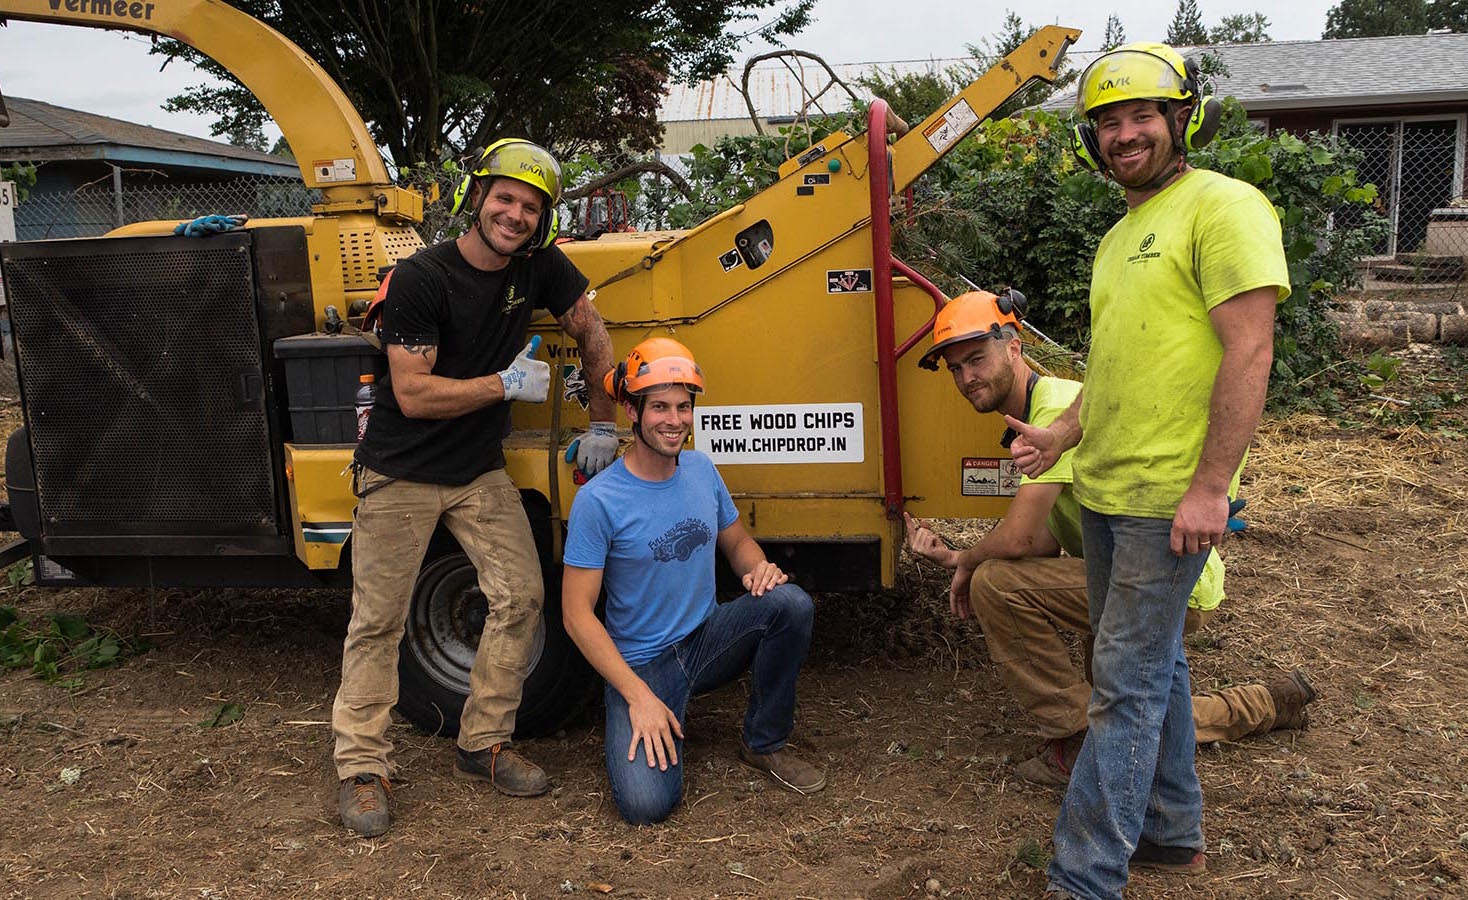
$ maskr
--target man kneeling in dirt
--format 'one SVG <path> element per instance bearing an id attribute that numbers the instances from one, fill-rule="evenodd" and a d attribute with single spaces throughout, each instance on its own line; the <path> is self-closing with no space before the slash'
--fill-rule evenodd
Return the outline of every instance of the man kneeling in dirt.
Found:
<path id="1" fill-rule="evenodd" d="M 811 598 L 770 561 L 744 528 L 720 475 L 705 455 L 682 449 L 692 427 L 694 396 L 704 390 L 703 377 L 687 347 L 667 337 L 642 341 L 607 378 L 607 393 L 624 406 L 636 437 L 623 457 L 578 491 L 571 513 L 564 555 L 563 622 L 585 657 L 605 678 L 605 760 L 613 797 L 622 818 L 635 825 L 667 819 L 683 794 L 682 753 L 686 704 L 692 695 L 715 689 L 750 670 L 750 699 L 738 758 L 790 790 L 805 794 L 824 788 L 824 774 L 785 747 L 793 728 L 796 680 L 809 644 L 813 614 Z M 715 546 L 741 578 L 747 594 L 722 606 L 715 601 Z M 606 586 L 605 625 L 596 616 L 594 606 Z"/>
<path id="2" fill-rule="evenodd" d="M 1038 478 L 1025 477 L 1004 518 L 982 540 L 964 551 L 953 550 L 927 527 L 906 516 L 908 546 L 914 553 L 955 571 L 949 594 L 950 609 L 961 619 L 972 612 L 984 630 L 991 658 L 1009 688 L 1038 723 L 1044 740 L 1036 756 L 1018 765 L 1017 772 L 1032 783 L 1066 785 L 1086 732 L 1091 686 L 1072 664 L 1060 631 L 1070 631 L 1090 642 L 1091 628 L 1078 503 L 1072 494 L 1070 450 L 1054 466 Z M 1020 336 L 1024 299 L 1013 290 L 1002 297 L 978 290 L 955 298 L 940 311 L 934 329 L 934 344 L 919 364 L 935 371 L 941 356 L 957 387 L 978 412 L 1007 414 L 1025 423 L 1045 427 L 1070 405 L 1082 387 L 1079 382 L 1037 375 L 1024 361 Z M 1298 670 L 1267 685 L 1238 686 L 1192 697 L 1197 742 L 1232 740 L 1281 728 L 1301 728 L 1316 691 Z M 1214 549 L 1188 601 L 1184 633 L 1196 632 L 1212 615 L 1223 598 L 1224 566 Z"/>

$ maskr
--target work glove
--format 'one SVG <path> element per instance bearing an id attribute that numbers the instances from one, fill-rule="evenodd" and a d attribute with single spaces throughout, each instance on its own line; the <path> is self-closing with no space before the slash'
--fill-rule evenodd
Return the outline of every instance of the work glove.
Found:
<path id="1" fill-rule="evenodd" d="M 542 339 L 538 334 L 530 339 L 522 353 L 516 356 L 508 368 L 498 373 L 503 385 L 505 401 L 520 400 L 538 403 L 546 401 L 550 383 L 550 364 L 534 359 Z"/>
<path id="2" fill-rule="evenodd" d="M 610 465 L 615 459 L 619 445 L 614 422 L 600 421 L 592 421 L 588 430 L 571 442 L 566 451 L 566 461 L 575 463 L 578 469 L 588 477 L 593 476 Z"/>
<path id="3" fill-rule="evenodd" d="M 241 229 L 248 220 L 248 216 L 242 215 L 222 215 L 214 214 L 199 217 L 187 223 L 181 223 L 175 227 L 173 234 L 188 237 L 206 237 L 210 235 Z"/>

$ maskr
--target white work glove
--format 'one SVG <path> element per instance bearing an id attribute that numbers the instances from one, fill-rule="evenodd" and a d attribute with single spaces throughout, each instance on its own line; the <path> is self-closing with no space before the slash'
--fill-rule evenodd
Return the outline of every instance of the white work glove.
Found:
<path id="1" fill-rule="evenodd" d="M 534 358 L 541 342 L 541 335 L 532 336 L 523 352 L 516 356 L 508 368 L 497 373 L 501 379 L 505 401 L 522 400 L 538 403 L 546 401 L 550 383 L 550 365 Z"/>
<path id="2" fill-rule="evenodd" d="M 614 422 L 602 421 L 592 421 L 588 430 L 573 441 L 572 447 L 575 451 L 574 461 L 577 467 L 589 477 L 596 474 L 610 465 L 615 460 L 619 445 Z"/>

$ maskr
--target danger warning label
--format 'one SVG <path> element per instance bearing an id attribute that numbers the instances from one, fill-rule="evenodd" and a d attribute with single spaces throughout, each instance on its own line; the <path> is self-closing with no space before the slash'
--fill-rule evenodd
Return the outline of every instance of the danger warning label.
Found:
<path id="1" fill-rule="evenodd" d="M 695 449 L 707 454 L 715 464 L 796 464 L 859 463 L 864 461 L 862 404 L 777 404 L 779 405 L 699 407 L 695 408 Z"/>
<path id="2" fill-rule="evenodd" d="M 963 458 L 961 469 L 961 495 L 966 496 L 1016 496 L 1020 484 L 1021 474 L 1012 459 L 984 458 Z"/>

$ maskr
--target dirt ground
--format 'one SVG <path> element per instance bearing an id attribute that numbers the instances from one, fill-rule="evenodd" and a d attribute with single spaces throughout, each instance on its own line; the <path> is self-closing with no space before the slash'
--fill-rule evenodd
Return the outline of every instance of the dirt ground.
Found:
<path id="1" fill-rule="evenodd" d="M 1038 897 L 1060 792 L 1016 781 L 1012 765 L 1034 750 L 1028 723 L 993 675 L 978 628 L 947 617 L 944 574 L 905 560 L 898 590 L 881 596 L 819 597 L 814 649 L 802 680 L 796 744 L 828 769 L 829 788 L 807 799 L 776 790 L 737 764 L 735 750 L 744 699 L 737 685 L 694 703 L 688 724 L 688 800 L 668 824 L 638 829 L 619 822 L 601 768 L 601 725 L 594 719 L 523 748 L 554 776 L 551 796 L 515 801 L 450 777 L 453 744 L 397 726 L 392 734 L 405 780 L 395 788 L 396 824 L 383 839 L 358 840 L 335 821 L 328 720 L 348 610 L 344 595 L 324 592 L 50 590 L 0 585 L 0 601 L 34 624 L 60 609 L 154 645 L 113 668 L 86 671 L 73 691 L 15 669 L 0 676 L 0 897 L 596 897 Z M 1442 401 L 1443 392 L 1466 392 L 1463 353 L 1407 352 L 1398 378 L 1374 391 L 1412 405 L 1372 400 L 1333 417 L 1272 418 L 1260 432 L 1245 485 L 1250 526 L 1228 547 L 1229 599 L 1206 633 L 1189 641 L 1195 684 L 1204 689 L 1305 668 L 1321 693 L 1309 728 L 1199 749 L 1210 871 L 1200 878 L 1135 877 L 1130 896 L 1219 898 L 1468 896 L 1468 551 L 1468 445 L 1464 407 Z M 203 727 L 227 702 L 243 706 L 243 719 L 224 727 Z"/>

